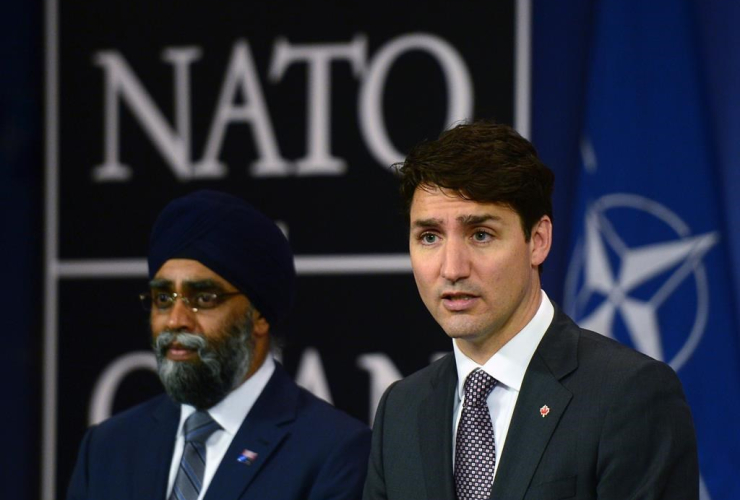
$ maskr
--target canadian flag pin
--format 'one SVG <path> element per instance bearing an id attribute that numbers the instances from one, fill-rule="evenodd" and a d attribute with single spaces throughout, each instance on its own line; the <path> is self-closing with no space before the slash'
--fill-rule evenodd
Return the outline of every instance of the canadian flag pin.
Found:
<path id="1" fill-rule="evenodd" d="M 547 416 L 550 412 L 550 408 L 546 405 L 543 405 L 539 410 L 540 414 L 543 418 Z"/>

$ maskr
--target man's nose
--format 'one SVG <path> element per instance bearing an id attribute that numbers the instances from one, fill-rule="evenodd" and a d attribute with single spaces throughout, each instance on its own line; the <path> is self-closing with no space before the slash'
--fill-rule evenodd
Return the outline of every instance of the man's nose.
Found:
<path id="1" fill-rule="evenodd" d="M 464 242 L 454 239 L 448 239 L 445 244 L 443 251 L 443 259 L 440 272 L 443 278 L 453 283 L 470 276 L 471 263 L 469 254 L 470 250 Z"/>
<path id="2" fill-rule="evenodd" d="M 196 314 L 191 307 L 180 298 L 174 301 L 172 308 L 170 310 L 167 325 L 170 330 L 179 330 L 193 332 L 196 324 Z"/>

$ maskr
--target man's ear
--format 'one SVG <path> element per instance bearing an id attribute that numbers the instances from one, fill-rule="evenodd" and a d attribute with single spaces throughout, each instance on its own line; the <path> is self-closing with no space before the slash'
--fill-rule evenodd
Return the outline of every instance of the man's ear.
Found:
<path id="1" fill-rule="evenodd" d="M 536 268 L 544 262 L 549 253 L 552 242 L 552 222 L 549 216 L 543 215 L 537 223 L 533 226 L 530 239 L 531 257 L 531 265 Z"/>
<path id="2" fill-rule="evenodd" d="M 259 368 L 263 363 L 269 353 L 270 347 L 269 324 L 265 317 L 255 309 L 252 310 L 252 321 L 253 325 L 251 338 L 254 344 L 254 349 L 250 367 L 245 377 L 245 380 L 252 376 Z"/>
<path id="3" fill-rule="evenodd" d="M 253 335 L 259 338 L 262 338 L 267 336 L 269 332 L 270 326 L 268 321 L 262 314 L 255 310 L 254 312 L 253 325 Z"/>

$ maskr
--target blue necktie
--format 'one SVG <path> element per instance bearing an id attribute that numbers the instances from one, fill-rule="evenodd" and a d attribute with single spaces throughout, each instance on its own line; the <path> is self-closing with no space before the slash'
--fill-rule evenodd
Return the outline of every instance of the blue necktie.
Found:
<path id="1" fill-rule="evenodd" d="M 205 443 L 212 433 L 221 428 L 206 411 L 197 411 L 188 417 L 184 425 L 185 446 L 177 474 L 169 500 L 197 500 L 201 490 L 205 470 L 206 452 Z"/>

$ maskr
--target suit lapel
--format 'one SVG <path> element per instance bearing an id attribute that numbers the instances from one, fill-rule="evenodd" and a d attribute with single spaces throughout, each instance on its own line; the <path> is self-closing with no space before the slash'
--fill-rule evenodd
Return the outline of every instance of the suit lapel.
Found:
<path id="1" fill-rule="evenodd" d="M 132 475 L 132 487 L 135 493 L 133 498 L 142 498 L 165 499 L 166 493 L 180 413 L 180 407 L 167 397 L 163 395 L 161 403 L 152 411 L 152 425 L 143 433 L 142 437 L 132 444 L 138 451 L 131 456 L 143 458 L 136 466 Z"/>
<path id="2" fill-rule="evenodd" d="M 204 500 L 231 500 L 239 498 L 258 474 L 271 455 L 290 432 L 292 422 L 295 420 L 299 388 L 292 382 L 282 366 L 276 363 L 276 369 L 270 380 L 250 411 L 226 452 L 206 493 Z M 252 459 L 241 461 L 237 460 L 245 451 L 254 454 Z"/>
<path id="3" fill-rule="evenodd" d="M 572 398 L 572 394 L 560 383 L 560 379 L 577 368 L 578 329 L 565 315 L 556 308 L 555 316 L 536 351 L 527 369 L 511 421 L 503 454 L 499 462 L 491 497 L 518 500 L 524 497 L 541 458 L 553 432 Z M 545 417 L 541 416 L 540 409 L 546 406 L 548 411 Z"/>
<path id="4" fill-rule="evenodd" d="M 452 436 L 454 393 L 456 389 L 457 377 L 455 366 L 454 356 L 449 353 L 439 364 L 439 369 L 431 380 L 431 389 L 427 398 L 420 403 L 418 418 L 420 433 L 421 458 L 424 474 L 428 498 L 455 498 L 452 464 Z"/>

